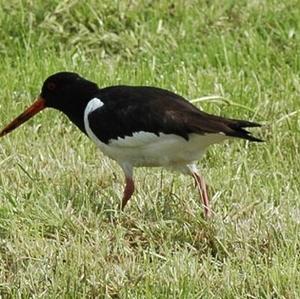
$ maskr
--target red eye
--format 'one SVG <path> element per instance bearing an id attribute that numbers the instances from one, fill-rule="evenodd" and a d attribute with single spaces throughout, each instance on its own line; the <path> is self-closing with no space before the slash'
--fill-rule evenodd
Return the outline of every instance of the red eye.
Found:
<path id="1" fill-rule="evenodd" d="M 47 85 L 48 90 L 52 91 L 56 89 L 56 84 L 53 82 L 49 82 Z"/>

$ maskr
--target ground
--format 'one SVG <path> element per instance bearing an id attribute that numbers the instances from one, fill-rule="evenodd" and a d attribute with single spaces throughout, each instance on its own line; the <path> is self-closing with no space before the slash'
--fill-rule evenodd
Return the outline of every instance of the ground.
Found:
<path id="1" fill-rule="evenodd" d="M 60 1 L 0 0 L 0 127 L 4 126 L 27 107 L 39 93 L 44 79 L 52 73 L 63 70 L 75 71 L 102 86 L 123 84 L 159 86 L 176 92 L 193 101 L 200 109 L 220 115 L 257 121 L 263 124 L 263 128 L 253 130 L 256 136 L 265 139 L 265 143 L 256 144 L 238 140 L 212 147 L 198 165 L 210 185 L 214 214 L 212 219 L 206 220 L 191 178 L 159 169 L 138 169 L 135 174 L 137 191 L 123 214 L 117 210 L 123 187 L 123 174 L 114 162 L 104 157 L 88 139 L 61 114 L 52 110 L 46 110 L 0 141 L 0 291 L 2 297 L 21 298 L 291 298 L 300 298 L 300 205 L 299 122 L 300 104 L 300 1 L 253 0 L 247 1 L 134 1 Z"/>

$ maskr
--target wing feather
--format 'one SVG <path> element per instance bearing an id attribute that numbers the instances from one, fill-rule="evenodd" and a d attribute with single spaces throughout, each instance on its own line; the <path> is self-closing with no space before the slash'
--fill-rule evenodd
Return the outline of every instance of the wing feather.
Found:
<path id="1" fill-rule="evenodd" d="M 105 104 L 100 108 L 90 113 L 88 117 L 90 126 L 95 135 L 104 143 L 109 143 L 112 139 L 124 138 L 138 132 L 147 132 L 152 133 L 158 136 L 161 133 L 179 135 L 188 141 L 190 133 L 205 134 L 211 134 L 220 133 L 228 136 L 237 137 L 253 141 L 262 141 L 250 135 L 250 133 L 243 128 L 248 127 L 254 127 L 259 126 L 259 124 L 241 120 L 231 119 L 220 117 L 203 112 L 182 97 L 176 94 L 166 90 L 152 87 L 145 87 L 115 86 L 100 90 L 98 97 Z"/>

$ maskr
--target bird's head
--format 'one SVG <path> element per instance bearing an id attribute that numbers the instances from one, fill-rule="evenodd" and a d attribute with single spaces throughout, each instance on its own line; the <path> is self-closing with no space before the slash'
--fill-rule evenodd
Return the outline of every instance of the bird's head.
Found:
<path id="1" fill-rule="evenodd" d="M 63 112 L 69 114 L 76 110 L 84 110 L 84 108 L 93 95 L 97 92 L 98 88 L 97 84 L 87 80 L 75 73 L 69 72 L 59 72 L 47 78 L 43 84 L 41 92 L 36 101 L 21 114 L 5 127 L 0 133 L 0 138 L 12 131 L 31 118 L 40 111 L 47 107 L 54 108 Z"/>

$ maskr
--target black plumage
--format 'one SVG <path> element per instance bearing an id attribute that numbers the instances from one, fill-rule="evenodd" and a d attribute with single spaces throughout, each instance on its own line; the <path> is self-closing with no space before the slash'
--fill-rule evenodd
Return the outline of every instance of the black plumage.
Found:
<path id="1" fill-rule="evenodd" d="M 104 103 L 103 107 L 99 108 L 91 113 L 89 116 L 90 127 L 95 134 L 102 142 L 107 143 L 112 139 L 123 138 L 126 136 L 132 136 L 133 133 L 142 131 L 157 134 L 162 133 L 179 135 L 188 141 L 190 133 L 196 133 L 202 135 L 212 133 L 222 133 L 228 136 L 237 137 L 253 141 L 262 141 L 252 136 L 243 128 L 248 127 L 257 127 L 261 125 L 253 122 L 224 118 L 203 112 L 182 97 L 174 93 L 167 90 L 153 87 L 141 86 L 113 86 L 99 90 L 94 96 L 100 99 Z"/>

